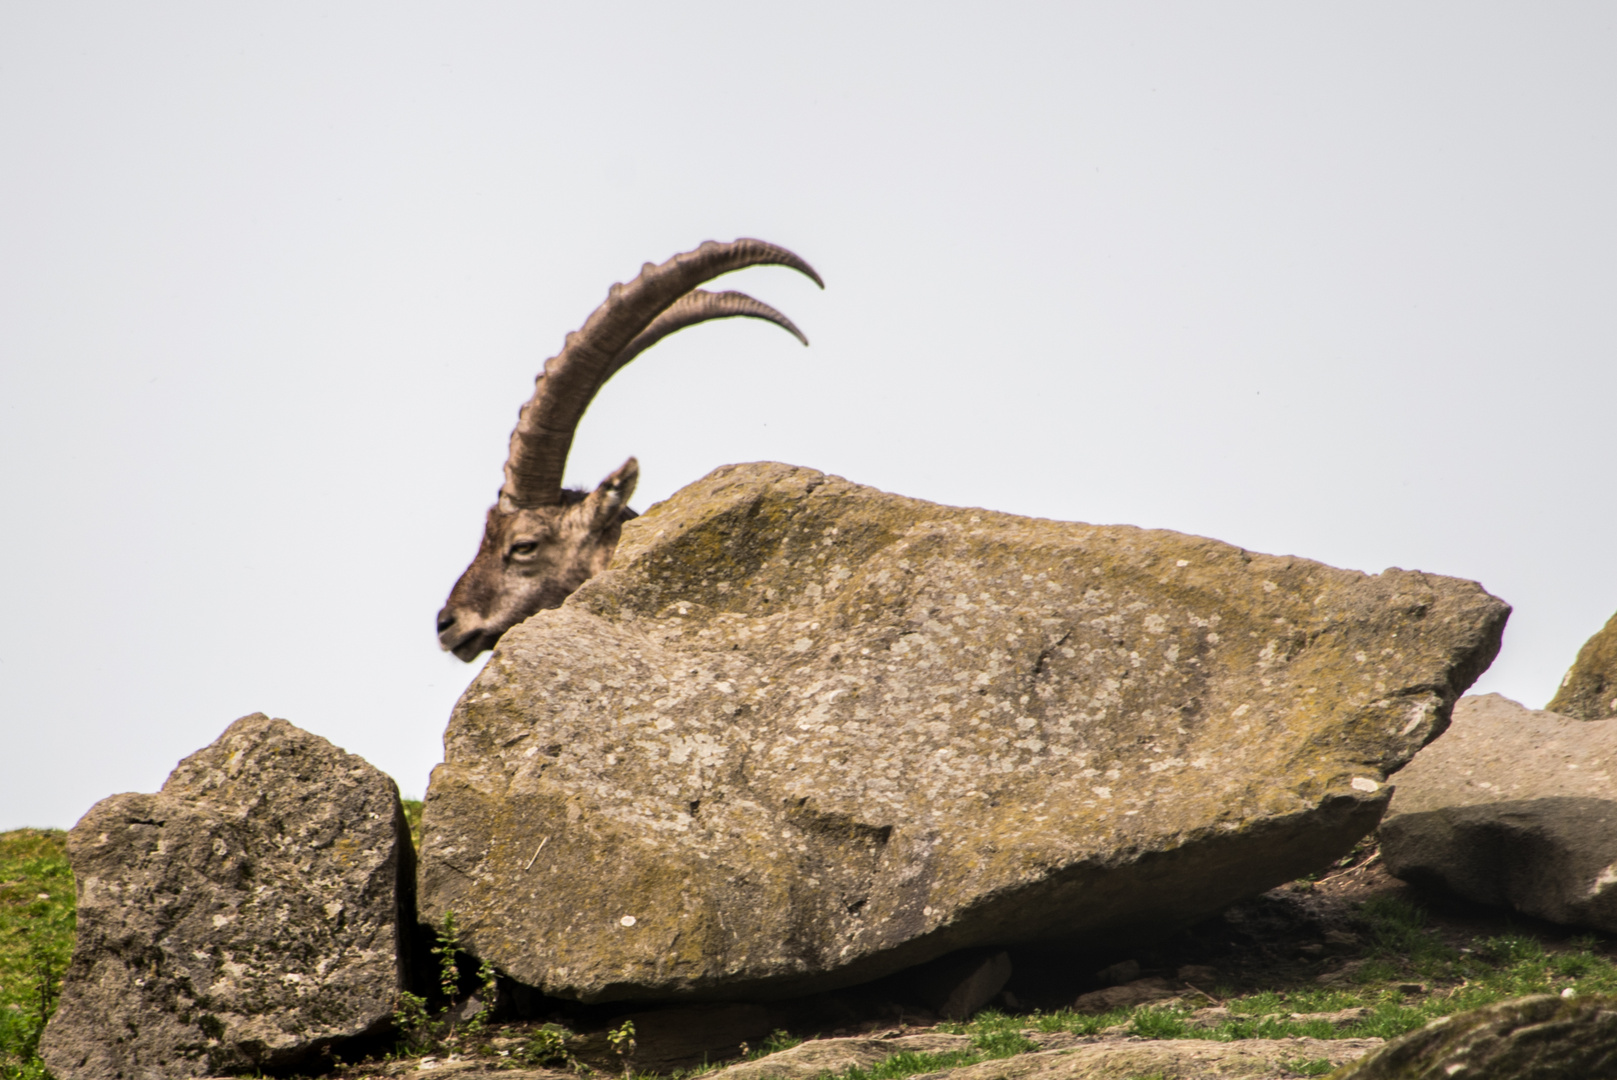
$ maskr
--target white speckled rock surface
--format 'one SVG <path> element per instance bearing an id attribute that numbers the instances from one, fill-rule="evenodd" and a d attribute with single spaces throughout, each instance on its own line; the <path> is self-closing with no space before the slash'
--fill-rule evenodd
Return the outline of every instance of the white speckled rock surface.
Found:
<path id="1" fill-rule="evenodd" d="M 629 524 L 611 570 L 509 632 L 455 709 L 427 797 L 420 883 L 424 919 L 454 909 L 470 949 L 516 979 L 552 994 L 595 1000 L 790 994 L 864 981 L 967 946 L 1152 936 L 1329 863 L 1377 823 L 1385 805 L 1384 779 L 1446 725 L 1451 704 L 1495 656 L 1508 607 L 1471 582 L 1394 570 L 1374 577 L 1165 531 L 1045 521 L 908 500 L 805 469 L 769 463 L 721 468 Z"/>
<path id="2" fill-rule="evenodd" d="M 316 1065 L 323 1049 L 389 1028 L 403 974 L 399 947 L 403 933 L 413 933 L 413 852 L 395 784 L 371 764 L 285 721 L 257 714 L 235 721 L 214 743 L 181 761 L 158 794 L 119 794 L 98 802 L 68 834 L 68 852 L 78 888 L 76 941 L 57 1010 L 43 1036 L 42 1057 L 60 1080 L 202 1076 Z"/>

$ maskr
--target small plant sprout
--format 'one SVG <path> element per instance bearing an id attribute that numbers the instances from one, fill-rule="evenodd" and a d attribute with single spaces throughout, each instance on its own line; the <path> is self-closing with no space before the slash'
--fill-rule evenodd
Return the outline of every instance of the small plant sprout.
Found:
<path id="1" fill-rule="evenodd" d="M 470 1036 L 481 1035 L 492 1016 L 497 996 L 497 971 L 491 963 L 485 960 L 481 963 L 478 971 L 479 991 L 481 1006 L 476 1014 L 469 1019 L 464 1030 Z"/>
<path id="2" fill-rule="evenodd" d="M 446 911 L 436 932 L 437 944 L 430 950 L 439 959 L 439 972 L 440 990 L 444 997 L 452 1000 L 458 993 L 460 975 L 456 957 L 459 947 L 454 911 Z"/>
<path id="3" fill-rule="evenodd" d="M 567 1049 L 566 1042 L 569 1032 L 558 1025 L 548 1023 L 532 1031 L 522 1050 L 521 1056 L 527 1063 L 540 1066 L 556 1064 L 572 1064 L 572 1057 Z"/>
<path id="4" fill-rule="evenodd" d="M 634 1023 L 626 1019 L 621 1025 L 608 1031 L 607 1041 L 622 1063 L 625 1077 L 631 1076 L 631 1062 L 636 1048 Z"/>

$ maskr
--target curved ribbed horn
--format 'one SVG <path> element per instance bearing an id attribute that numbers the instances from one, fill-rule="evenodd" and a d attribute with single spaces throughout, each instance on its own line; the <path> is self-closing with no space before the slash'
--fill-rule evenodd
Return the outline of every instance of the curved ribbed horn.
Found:
<path id="1" fill-rule="evenodd" d="M 694 300 L 684 314 L 654 336 L 649 333 L 662 315 L 674 316 L 677 303 L 696 287 L 724 273 L 754 265 L 785 265 L 806 275 L 823 288 L 823 283 L 812 267 L 789 250 L 755 239 L 740 239 L 730 243 L 707 242 L 660 265 L 647 264 L 632 282 L 612 286 L 606 299 L 577 332 L 568 334 L 561 352 L 546 362 L 531 400 L 522 408 L 512 439 L 499 500 L 503 510 L 559 504 L 565 462 L 577 424 L 602 383 L 628 360 L 618 361 L 629 347 L 638 343 L 637 353 L 673 331 L 708 318 L 749 315 L 774 321 L 803 338 L 784 316 L 751 298 L 741 297 L 758 308 L 744 311 L 736 301 L 721 301 L 736 310 L 701 314 L 712 301 Z M 718 298 L 742 294 L 701 294 Z"/>
<path id="2" fill-rule="evenodd" d="M 751 317 L 771 322 L 789 332 L 805 346 L 809 344 L 808 339 L 790 319 L 774 308 L 746 294 L 736 291 L 716 293 L 696 288 L 680 298 L 620 351 L 602 380 L 602 384 L 641 353 L 665 337 L 690 326 L 709 320 L 737 317 Z"/>

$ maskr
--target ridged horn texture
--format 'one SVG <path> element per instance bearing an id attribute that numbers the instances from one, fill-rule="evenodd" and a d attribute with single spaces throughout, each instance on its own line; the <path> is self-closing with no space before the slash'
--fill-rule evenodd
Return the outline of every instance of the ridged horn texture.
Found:
<path id="1" fill-rule="evenodd" d="M 546 362 L 531 399 L 523 407 L 511 439 L 500 497 L 501 509 L 511 510 L 559 504 L 562 500 L 562 477 L 576 426 L 599 388 L 612 374 L 664 336 L 697 322 L 726 317 L 758 317 L 778 324 L 808 344 L 801 332 L 780 312 L 742 293 L 708 293 L 696 287 L 725 273 L 755 265 L 785 265 L 824 285 L 819 276 L 807 262 L 785 248 L 755 239 L 739 239 L 729 243 L 707 242 L 660 265 L 646 264 L 634 281 L 612 285 L 607 298 L 578 330 L 567 335 L 562 351 Z"/>
<path id="2" fill-rule="evenodd" d="M 619 353 L 606 377 L 608 379 L 642 352 L 666 336 L 703 321 L 734 317 L 751 317 L 771 322 L 788 331 L 807 347 L 808 339 L 790 319 L 776 309 L 746 294 L 736 291 L 713 293 L 698 288 L 683 296 L 661 314 Z"/>

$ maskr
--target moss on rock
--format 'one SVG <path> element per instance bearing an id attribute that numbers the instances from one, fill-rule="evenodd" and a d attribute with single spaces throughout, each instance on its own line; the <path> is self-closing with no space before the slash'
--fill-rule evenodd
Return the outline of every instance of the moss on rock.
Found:
<path id="1" fill-rule="evenodd" d="M 1617 714 L 1617 614 L 1583 645 L 1573 665 L 1564 677 L 1556 695 L 1545 708 L 1549 711 L 1586 721 L 1603 719 Z"/>

